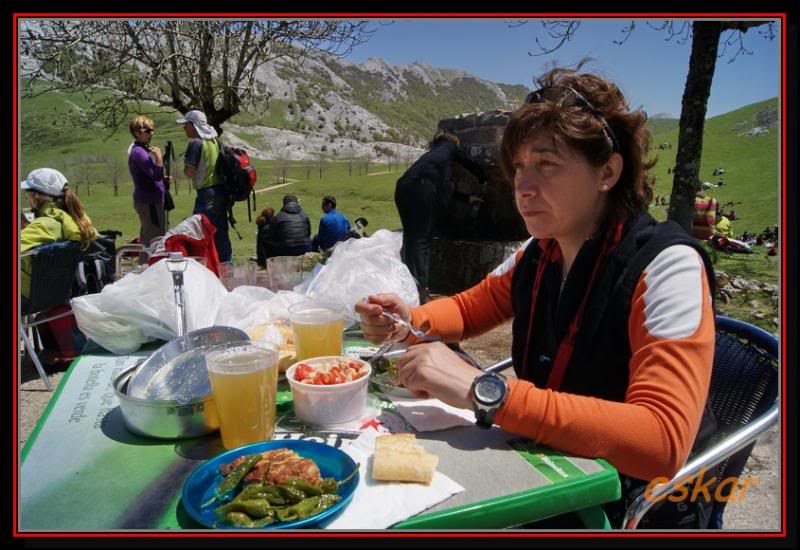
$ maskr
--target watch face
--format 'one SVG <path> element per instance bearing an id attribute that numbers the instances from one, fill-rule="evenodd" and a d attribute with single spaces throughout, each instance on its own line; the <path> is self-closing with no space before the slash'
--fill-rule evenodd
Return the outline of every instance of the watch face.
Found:
<path id="1" fill-rule="evenodd" d="M 503 382 L 499 377 L 490 377 L 480 378 L 475 387 L 475 397 L 481 402 L 487 404 L 492 404 L 497 402 L 503 397 L 505 389 Z"/>

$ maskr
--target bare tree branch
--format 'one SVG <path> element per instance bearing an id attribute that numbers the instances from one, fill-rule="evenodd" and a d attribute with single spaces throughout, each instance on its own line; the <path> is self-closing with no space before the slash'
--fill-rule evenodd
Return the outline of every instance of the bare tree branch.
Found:
<path id="1" fill-rule="evenodd" d="M 727 32 L 727 35 L 721 40 L 722 46 L 722 50 L 717 57 L 720 58 L 724 57 L 729 46 L 737 48 L 727 62 L 733 63 L 740 54 L 750 55 L 754 54 L 744 46 L 744 35 L 748 29 L 765 24 L 765 21 L 758 22 L 748 21 L 723 22 L 722 28 L 723 32 Z M 759 34 L 770 39 L 774 39 L 774 30 L 770 30 L 774 23 L 768 23 L 766 32 L 759 31 Z"/>
<path id="2" fill-rule="evenodd" d="M 630 25 L 626 26 L 622 28 L 621 32 L 625 35 L 623 39 L 619 41 L 613 40 L 613 44 L 622 45 L 627 41 L 631 34 L 634 30 L 636 25 L 635 21 L 631 21 Z"/>
<path id="3" fill-rule="evenodd" d="M 528 52 L 528 56 L 539 56 L 548 54 L 560 48 L 566 42 L 572 39 L 576 31 L 579 29 L 581 22 L 577 21 L 543 21 L 542 26 L 547 30 L 550 37 L 559 41 L 554 47 L 544 47 L 537 36 L 536 42 L 541 51 L 535 54 Z"/>
<path id="4" fill-rule="evenodd" d="M 311 49 L 337 55 L 346 55 L 357 45 L 369 39 L 374 30 L 367 29 L 367 22 L 335 20 L 331 21 L 213 20 L 196 21 L 178 20 L 97 20 L 59 20 L 24 21 L 21 36 L 21 52 L 28 62 L 20 73 L 26 81 L 23 92 L 29 97 L 55 90 L 74 92 L 93 91 L 85 96 L 90 106 L 82 120 L 83 125 L 101 122 L 108 127 L 114 127 L 143 101 L 154 101 L 160 106 L 173 108 L 183 113 L 192 108 L 203 108 L 211 124 L 217 127 L 254 99 L 268 100 L 265 88 L 257 85 L 256 73 L 263 64 L 279 58 L 303 59 Z M 108 93 L 96 94 L 97 89 L 107 89 Z"/>

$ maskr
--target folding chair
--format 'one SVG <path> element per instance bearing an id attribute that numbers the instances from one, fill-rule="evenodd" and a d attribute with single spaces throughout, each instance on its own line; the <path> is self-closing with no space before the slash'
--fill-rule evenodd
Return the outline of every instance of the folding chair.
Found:
<path id="1" fill-rule="evenodd" d="M 44 317 L 40 315 L 59 306 L 68 305 L 72 292 L 76 271 L 81 255 L 80 243 L 76 241 L 57 241 L 34 248 L 21 256 L 32 256 L 30 291 L 28 303 L 23 309 L 19 327 L 19 333 L 29 354 L 47 389 L 52 391 L 52 386 L 31 341 L 37 326 L 72 314 L 72 310 L 54 315 Z M 30 338 L 27 332 L 31 330 Z"/>
<path id="2" fill-rule="evenodd" d="M 140 254 L 145 254 L 149 257 L 149 254 L 143 245 L 139 244 L 132 243 L 122 245 L 116 249 L 115 256 L 115 278 L 118 280 L 122 278 L 126 273 L 123 267 L 123 258 L 130 256 L 134 256 L 138 258 Z M 139 265 L 134 269 L 128 271 L 138 271 L 146 267 L 146 263 L 145 265 Z"/>
<path id="3" fill-rule="evenodd" d="M 668 483 L 658 486 L 648 499 L 644 492 L 627 507 L 622 527 L 626 529 L 635 529 L 649 509 L 663 496 L 669 495 L 697 475 L 701 469 L 707 470 L 719 464 L 720 468 L 716 478 L 720 481 L 740 475 L 758 437 L 773 426 L 779 420 L 778 385 L 779 380 L 778 357 L 778 340 L 766 331 L 745 322 L 717 315 L 715 352 L 708 401 L 718 423 L 718 428 L 706 450 L 686 464 Z M 712 507 L 710 528 L 722 528 L 722 515 L 726 502 L 715 501 Z"/>

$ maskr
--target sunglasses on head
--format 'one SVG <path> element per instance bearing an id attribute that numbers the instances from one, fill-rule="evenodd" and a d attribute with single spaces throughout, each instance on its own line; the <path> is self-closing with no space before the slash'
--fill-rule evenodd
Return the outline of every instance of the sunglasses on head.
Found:
<path id="1" fill-rule="evenodd" d="M 619 147 L 618 140 L 603 114 L 592 106 L 579 92 L 568 86 L 558 85 L 539 89 L 528 94 L 525 100 L 525 104 L 531 104 L 547 102 L 556 103 L 566 107 L 571 107 L 576 106 L 598 117 L 603 123 L 604 130 L 611 142 L 613 152 L 619 152 Z"/>

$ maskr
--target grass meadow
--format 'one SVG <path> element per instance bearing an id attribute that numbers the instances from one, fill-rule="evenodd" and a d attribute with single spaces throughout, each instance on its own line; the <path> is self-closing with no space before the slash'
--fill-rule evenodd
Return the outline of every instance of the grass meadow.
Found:
<path id="1" fill-rule="evenodd" d="M 84 127 L 75 123 L 71 117 L 79 116 L 88 105 L 79 94 L 50 93 L 22 100 L 21 177 L 34 168 L 47 166 L 61 170 L 78 193 L 96 227 L 121 231 L 123 243 L 138 235 L 138 220 L 132 205 L 132 185 L 127 167 L 127 149 L 132 141 L 125 120 L 114 133 L 95 126 Z M 233 207 L 241 240 L 234 231 L 230 232 L 235 260 L 242 261 L 255 253 L 257 215 L 265 206 L 280 210 L 283 195 L 291 193 L 297 196 L 311 220 L 313 234 L 317 231 L 322 196 L 335 195 L 339 210 L 352 221 L 361 215 L 369 220 L 368 233 L 384 228 L 392 230 L 402 227 L 393 200 L 395 182 L 407 166 L 392 164 L 365 164 L 332 159 L 320 161 L 268 161 L 251 159 L 258 173 L 256 208 L 248 221 L 247 202 L 239 202 Z M 780 220 L 779 131 L 773 126 L 766 135 L 746 136 L 745 132 L 753 126 L 756 113 L 770 107 L 778 108 L 777 99 L 772 99 L 706 120 L 700 179 L 714 183 L 722 178 L 724 185 L 710 191 L 727 210 L 734 209 L 738 218 L 733 224 L 736 236 L 745 231 L 759 232 Z M 722 254 L 714 256 L 717 269 L 773 283 L 778 281 L 779 262 L 764 256 L 762 248 L 758 254 L 729 256 Z M 673 177 L 668 171 L 674 164 L 677 151 L 678 131 L 676 124 L 659 122 L 651 143 L 671 143 L 672 149 L 652 150 L 659 160 L 653 170 L 656 182 L 656 194 L 669 198 Z M 185 150 L 186 138 L 181 127 L 174 123 L 179 114 L 149 105 L 140 105 L 139 111 L 154 119 L 156 128 L 152 144 L 162 147 L 171 139 L 177 156 Z M 170 227 L 191 214 L 195 195 L 188 180 L 182 176 L 182 161 L 178 158 L 173 169 L 176 181 L 172 191 L 177 208 L 170 213 Z M 748 319 L 752 305 L 731 303 L 727 306 L 730 314 Z M 666 219 L 666 208 L 651 206 L 650 211 L 658 220 Z M 245 126 L 256 123 L 251 115 L 242 115 L 232 121 Z M 725 168 L 723 178 L 711 175 L 716 168 Z M 20 196 L 20 207 L 27 207 L 24 196 Z M 247 140 L 247 132 L 238 137 Z"/>

